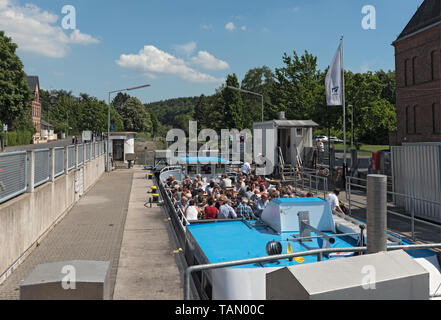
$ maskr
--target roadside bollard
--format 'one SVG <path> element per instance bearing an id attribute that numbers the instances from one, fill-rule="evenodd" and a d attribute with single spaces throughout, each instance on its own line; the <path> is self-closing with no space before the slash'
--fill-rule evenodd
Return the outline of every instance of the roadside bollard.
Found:
<path id="1" fill-rule="evenodd" d="M 157 188 L 156 186 L 151 186 L 151 193 L 152 193 L 156 192 Z"/>
<path id="2" fill-rule="evenodd" d="M 151 202 L 155 203 L 159 203 L 159 194 L 153 194 L 152 197 L 153 201 Z"/>

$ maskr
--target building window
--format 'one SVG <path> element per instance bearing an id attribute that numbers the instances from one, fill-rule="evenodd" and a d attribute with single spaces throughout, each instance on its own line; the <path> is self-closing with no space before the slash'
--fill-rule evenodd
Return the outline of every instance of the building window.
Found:
<path id="1" fill-rule="evenodd" d="M 407 58 L 404 63 L 404 80 L 405 86 L 408 86 L 408 64 L 409 60 Z"/>
<path id="2" fill-rule="evenodd" d="M 435 80 L 435 57 L 436 51 L 432 51 L 431 54 L 431 79 L 432 81 Z"/>
<path id="3" fill-rule="evenodd" d="M 406 133 L 409 134 L 410 134 L 409 117 L 410 119 L 410 107 L 408 107 L 410 106 L 406 107 Z"/>
<path id="4" fill-rule="evenodd" d="M 413 133 L 416 134 L 417 134 L 417 106 L 414 106 L 413 109 Z"/>
<path id="5" fill-rule="evenodd" d="M 414 86 L 416 83 L 416 70 L 415 72 L 416 65 L 416 61 L 417 57 L 413 57 L 412 62 L 412 82 Z"/>
<path id="6" fill-rule="evenodd" d="M 441 120 L 440 113 L 441 115 L 440 105 L 435 103 L 433 103 L 432 106 L 432 118 L 433 132 L 434 134 L 438 134 L 441 133 Z"/>

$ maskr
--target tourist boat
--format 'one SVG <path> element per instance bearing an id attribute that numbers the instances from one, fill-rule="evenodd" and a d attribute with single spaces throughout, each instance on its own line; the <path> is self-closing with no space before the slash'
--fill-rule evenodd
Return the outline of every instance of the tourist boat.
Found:
<path id="1" fill-rule="evenodd" d="M 228 162 L 221 159 L 212 159 L 210 172 L 202 172 L 201 165 L 208 159 L 187 158 L 184 165 L 165 168 L 157 173 L 157 180 L 164 206 L 173 224 L 177 241 L 182 249 L 182 260 L 184 267 L 263 257 L 274 254 L 296 253 L 325 248 L 353 248 L 366 245 L 366 233 L 365 224 L 361 221 L 333 214 L 328 203 L 320 198 L 284 198 L 272 200 L 258 220 L 210 220 L 188 221 L 164 187 L 163 183 L 171 174 L 178 182 L 186 175 L 202 174 L 209 178 L 219 178 L 217 174 L 228 172 Z M 326 254 L 308 255 L 287 259 L 277 260 L 195 272 L 191 276 L 192 294 L 194 298 L 220 300 L 266 300 L 266 275 L 286 267 L 320 263 L 331 260 L 347 259 L 360 253 L 348 250 Z M 405 251 L 430 274 L 430 283 L 428 295 L 433 299 L 441 299 L 441 271 L 439 257 L 435 252 L 427 249 Z M 408 245 L 412 243 L 388 232 L 387 246 Z"/>

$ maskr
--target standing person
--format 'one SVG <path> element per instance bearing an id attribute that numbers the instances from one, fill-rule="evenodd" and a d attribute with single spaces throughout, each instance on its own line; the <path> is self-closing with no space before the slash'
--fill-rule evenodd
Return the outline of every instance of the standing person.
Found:
<path id="1" fill-rule="evenodd" d="M 317 146 L 318 160 L 318 164 L 321 165 L 323 161 L 324 155 L 324 150 L 325 152 L 323 140 L 319 139 L 317 141 Z"/>
<path id="2" fill-rule="evenodd" d="M 326 197 L 326 200 L 329 204 L 331 208 L 332 212 L 336 212 L 345 215 L 339 204 L 339 201 L 338 196 L 340 192 L 340 191 L 337 187 L 335 190 Z"/>
<path id="3" fill-rule="evenodd" d="M 250 163 L 246 162 L 244 162 L 243 167 L 242 165 L 241 171 L 244 175 L 249 176 L 251 172 L 251 167 Z"/>

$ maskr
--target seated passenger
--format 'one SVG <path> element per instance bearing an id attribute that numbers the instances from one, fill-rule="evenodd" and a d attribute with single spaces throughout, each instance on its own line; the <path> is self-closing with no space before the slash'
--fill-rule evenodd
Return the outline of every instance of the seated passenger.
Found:
<path id="1" fill-rule="evenodd" d="M 221 206 L 220 207 L 218 217 L 218 219 L 236 219 L 237 217 L 237 215 L 232 206 L 232 204 L 231 200 L 227 200 L 226 203 Z"/>
<path id="2" fill-rule="evenodd" d="M 251 208 L 248 204 L 248 199 L 244 197 L 239 205 L 236 210 L 236 213 L 239 218 L 243 218 L 247 220 L 255 219 L 255 217 Z"/>
<path id="3" fill-rule="evenodd" d="M 188 221 L 196 221 L 201 216 L 201 212 L 199 208 L 196 206 L 195 205 L 195 201 L 193 200 L 192 199 L 189 203 L 189 205 L 185 211 L 185 215 Z"/>
<path id="4" fill-rule="evenodd" d="M 219 210 L 214 206 L 214 200 L 210 198 L 209 200 L 208 198 L 208 206 L 206 206 L 204 210 L 205 214 L 205 219 L 210 220 L 217 219 L 218 214 Z"/>

